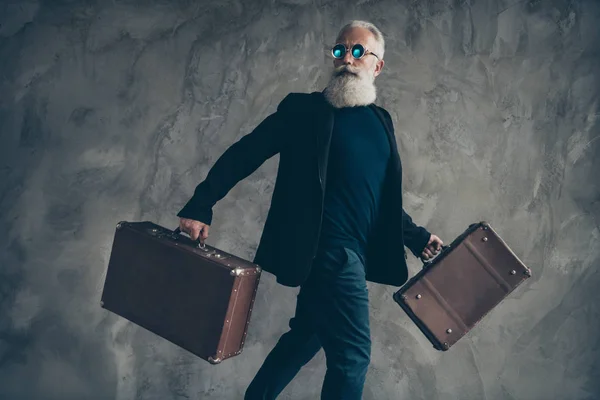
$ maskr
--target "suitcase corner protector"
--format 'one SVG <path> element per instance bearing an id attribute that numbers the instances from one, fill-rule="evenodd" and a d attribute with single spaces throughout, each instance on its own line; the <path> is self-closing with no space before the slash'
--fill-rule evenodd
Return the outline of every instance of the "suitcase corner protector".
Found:
<path id="1" fill-rule="evenodd" d="M 214 365 L 218 364 L 222 362 L 222 358 L 218 357 L 209 356 L 208 359 L 209 363 L 213 364 Z"/>
<path id="2" fill-rule="evenodd" d="M 128 222 L 126 221 L 119 221 L 116 225 L 116 229 L 118 230 L 125 226 Z"/>
<path id="3" fill-rule="evenodd" d="M 254 267 L 256 268 L 242 268 L 238 267 L 234 268 L 230 271 L 230 275 L 233 276 L 257 275 L 261 274 L 262 268 L 258 266 Z"/>
<path id="4" fill-rule="evenodd" d="M 440 345 L 434 347 L 438 347 L 439 350 L 444 351 L 448 351 L 450 347 L 448 342 L 442 342 L 444 343 L 440 343 Z"/>
<path id="5" fill-rule="evenodd" d="M 401 292 L 402 291 L 396 291 L 398 292 L 394 293 L 393 297 L 396 302 L 401 302 L 406 303 L 407 299 L 408 299 L 407 295 Z"/>

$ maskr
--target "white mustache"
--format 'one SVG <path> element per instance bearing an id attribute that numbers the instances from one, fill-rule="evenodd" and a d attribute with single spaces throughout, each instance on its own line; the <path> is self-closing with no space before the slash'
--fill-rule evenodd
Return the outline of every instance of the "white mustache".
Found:
<path id="1" fill-rule="evenodd" d="M 344 72 L 349 72 L 355 75 L 359 75 L 359 69 L 351 67 L 352 66 L 347 65 L 343 65 L 334 69 L 335 74 L 336 76 L 340 75 Z"/>

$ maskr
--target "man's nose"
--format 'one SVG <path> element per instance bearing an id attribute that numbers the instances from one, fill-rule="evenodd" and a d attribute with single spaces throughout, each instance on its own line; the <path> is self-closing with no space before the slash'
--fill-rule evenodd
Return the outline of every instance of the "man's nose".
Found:
<path id="1" fill-rule="evenodd" d="M 346 52 L 343 58 L 343 64 L 348 65 L 352 65 L 354 62 L 354 58 L 349 50 L 348 52 Z"/>

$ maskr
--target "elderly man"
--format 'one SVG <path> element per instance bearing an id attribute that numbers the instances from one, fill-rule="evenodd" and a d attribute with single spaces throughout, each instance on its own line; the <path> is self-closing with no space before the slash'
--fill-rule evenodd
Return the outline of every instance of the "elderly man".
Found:
<path id="1" fill-rule="evenodd" d="M 426 260 L 436 255 L 443 244 L 439 237 L 416 225 L 402 207 L 402 171 L 391 118 L 387 111 L 373 104 L 376 99 L 374 80 L 383 69 L 384 40 L 380 31 L 372 24 L 362 21 L 353 21 L 342 28 L 332 49 L 334 70 L 330 82 L 323 92 L 289 94 L 279 105 L 277 111 L 269 116 L 251 132 L 232 145 L 216 162 L 203 182 L 198 185 L 193 196 L 179 213 L 181 230 L 186 232 L 194 239 L 207 239 L 212 217 L 212 207 L 238 182 L 249 175 L 274 154 L 280 154 L 279 168 L 269 211 L 254 261 L 277 278 L 277 282 L 290 287 L 300 286 L 295 315 L 289 322 L 290 330 L 281 336 L 246 391 L 245 399 L 275 399 L 306 363 L 323 347 L 327 368 L 321 392 L 321 399 L 361 399 L 371 351 L 367 281 L 396 286 L 404 285 L 408 276 L 405 246 L 416 256 Z"/>

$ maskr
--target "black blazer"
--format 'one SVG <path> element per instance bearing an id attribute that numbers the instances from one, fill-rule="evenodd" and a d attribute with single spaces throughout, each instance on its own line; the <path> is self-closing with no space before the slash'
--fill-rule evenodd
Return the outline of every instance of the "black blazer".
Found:
<path id="1" fill-rule="evenodd" d="M 210 225 L 212 221 L 212 207 L 230 191 L 239 181 L 252 173 L 268 159 L 276 154 L 280 155 L 278 171 L 268 214 L 257 251 L 253 261 L 267 271 L 275 275 L 279 284 L 292 287 L 299 286 L 308 276 L 316 251 L 321 223 L 329 148 L 334 119 L 333 108 L 325 99 L 322 91 L 311 93 L 290 93 L 279 104 L 276 112 L 264 119 L 255 129 L 228 148 L 215 163 L 204 180 L 196 188 L 193 196 L 177 215 L 181 217 L 197 220 Z M 402 170 L 391 118 L 386 110 L 375 105 L 370 105 L 385 127 L 391 148 L 391 155 L 386 175 L 379 213 L 372 234 L 368 239 L 366 255 L 366 277 L 368 281 L 395 286 L 402 286 L 408 278 L 405 245 L 418 258 L 428 242 L 430 234 L 425 228 L 416 225 L 402 207 Z"/>

